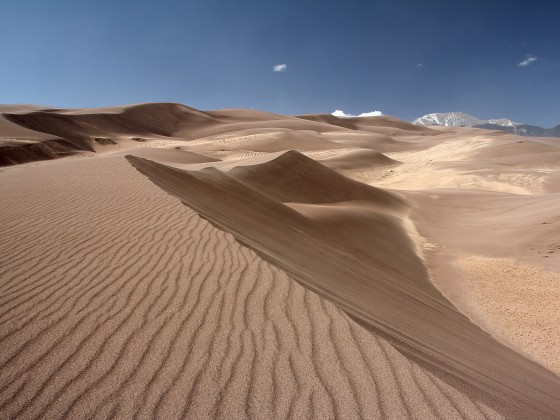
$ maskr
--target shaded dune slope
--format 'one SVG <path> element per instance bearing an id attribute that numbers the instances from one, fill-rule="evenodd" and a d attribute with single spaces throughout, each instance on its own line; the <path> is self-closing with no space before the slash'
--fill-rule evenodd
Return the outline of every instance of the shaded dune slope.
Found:
<path id="1" fill-rule="evenodd" d="M 24 113 L 33 112 L 41 109 L 40 107 L 28 106 L 16 106 L 0 105 L 0 138 L 5 139 L 20 140 L 24 139 L 35 140 L 44 140 L 58 138 L 55 136 L 50 136 L 44 133 L 26 128 L 16 123 L 9 120 L 6 116 L 15 113 Z"/>
<path id="2" fill-rule="evenodd" d="M 32 106 L 5 106 L 0 106 L 0 166 L 5 166 L 39 160 L 53 159 L 71 154 L 78 150 L 86 149 L 91 150 L 91 148 L 84 144 L 77 144 L 57 136 L 29 129 L 15 123 L 4 116 L 14 112 L 33 112 L 41 108 Z"/>
<path id="3" fill-rule="evenodd" d="M 193 128 L 201 124 L 207 125 L 212 119 L 209 115 L 184 105 L 164 103 L 154 103 L 121 107 L 74 110 L 50 109 L 19 113 L 4 113 L 3 118 L 28 129 L 66 138 L 88 138 L 92 136 L 101 136 L 110 133 L 117 135 L 151 135 L 170 136 L 179 129 L 182 124 L 187 124 Z"/>
<path id="4" fill-rule="evenodd" d="M 308 288 L 326 297 L 348 313 L 391 341 L 400 351 L 434 370 L 477 389 L 503 410 L 512 409 L 520 418 L 529 414 L 551 419 L 560 411 L 560 402 L 557 397 L 560 387 L 560 378 L 501 344 L 473 324 L 443 297 L 430 282 L 409 238 L 400 223 L 400 218 L 406 215 L 406 203 L 396 195 L 351 181 L 296 152 L 289 152 L 261 165 L 234 168 L 228 174 L 212 168 L 195 171 L 183 171 L 134 157 L 128 157 L 130 163 L 161 187 L 218 227 L 233 234 L 239 241 L 282 269 Z M 383 237 L 388 238 L 393 246 L 384 246 Z"/>
<path id="5" fill-rule="evenodd" d="M 98 137 L 102 138 L 120 136 L 170 136 L 183 123 L 194 127 L 202 123 L 206 125 L 212 118 L 201 112 L 183 105 L 161 103 L 163 104 L 145 104 L 121 107 L 86 109 L 74 109 L 16 108 L 11 112 L 2 112 L 0 120 L 1 137 L 0 142 L 0 165 L 7 165 L 39 160 L 52 159 L 85 151 L 96 151 L 94 138 Z"/>
<path id="6" fill-rule="evenodd" d="M 0 166 L 6 166 L 42 160 L 46 160 L 55 159 L 76 154 L 82 151 L 94 151 L 88 141 L 57 139 L 53 140 L 35 141 L 26 141 L 28 140 L 4 142 L 0 149 Z"/>

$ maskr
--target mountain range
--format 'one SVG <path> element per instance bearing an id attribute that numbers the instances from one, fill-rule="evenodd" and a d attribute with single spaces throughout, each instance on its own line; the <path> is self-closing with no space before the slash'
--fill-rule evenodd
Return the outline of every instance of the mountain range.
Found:
<path id="1" fill-rule="evenodd" d="M 427 114 L 412 121 L 412 124 L 426 126 L 435 125 L 455 127 L 471 127 L 503 131 L 512 134 L 521 136 L 542 137 L 560 137 L 560 124 L 552 128 L 548 129 L 533 125 L 518 123 L 506 118 L 485 120 L 460 112 L 451 112 L 447 113 L 435 113 Z"/>

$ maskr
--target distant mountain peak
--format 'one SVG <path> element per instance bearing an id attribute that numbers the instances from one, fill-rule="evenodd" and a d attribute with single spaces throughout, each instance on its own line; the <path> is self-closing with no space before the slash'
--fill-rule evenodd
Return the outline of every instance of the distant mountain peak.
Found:
<path id="1" fill-rule="evenodd" d="M 492 130 L 500 130 L 514 135 L 536 137 L 560 137 L 560 125 L 549 129 L 544 128 L 527 124 L 518 123 L 506 118 L 483 120 L 468 114 L 460 112 L 450 112 L 446 113 L 433 113 L 425 115 L 412 121 L 412 125 L 431 126 L 435 125 L 453 127 L 471 127 Z"/>
<path id="2" fill-rule="evenodd" d="M 505 127 L 515 127 L 521 125 L 522 125 L 522 123 L 518 123 L 506 118 L 502 118 L 500 119 L 492 119 L 488 120 L 489 125 L 490 124 L 497 125 Z"/>
<path id="3" fill-rule="evenodd" d="M 435 125 L 455 127 L 472 127 L 487 124 L 496 125 L 506 127 L 514 127 L 521 124 L 506 118 L 483 120 L 468 114 L 460 112 L 449 112 L 447 113 L 433 113 L 425 115 L 412 121 L 412 124 L 429 126 L 430 125 Z"/>

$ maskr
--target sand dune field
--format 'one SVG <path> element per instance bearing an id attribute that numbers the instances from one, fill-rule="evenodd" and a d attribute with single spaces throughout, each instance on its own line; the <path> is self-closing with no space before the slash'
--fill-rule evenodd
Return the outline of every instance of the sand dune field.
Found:
<path id="1" fill-rule="evenodd" d="M 213 418 L 468 419 L 560 419 L 560 139 L 519 137 L 473 128 L 420 127 L 392 117 L 342 118 L 326 115 L 287 116 L 251 110 L 200 111 L 180 104 L 154 103 L 115 107 L 84 109 L 55 109 L 25 105 L 0 105 L 0 362 L 0 419 L 78 418 L 199 419 Z"/>

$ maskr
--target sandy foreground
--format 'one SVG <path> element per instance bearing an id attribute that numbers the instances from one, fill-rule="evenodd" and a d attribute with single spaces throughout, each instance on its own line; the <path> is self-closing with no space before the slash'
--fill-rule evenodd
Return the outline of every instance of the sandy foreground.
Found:
<path id="1" fill-rule="evenodd" d="M 0 418 L 263 418 L 414 418 L 421 419 L 560 418 L 560 139 L 518 137 L 480 129 L 419 127 L 391 117 L 341 119 L 327 115 L 287 116 L 247 110 L 201 111 L 178 104 L 144 104 L 129 106 L 76 110 L 0 105 L 0 323 Z"/>

